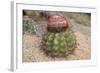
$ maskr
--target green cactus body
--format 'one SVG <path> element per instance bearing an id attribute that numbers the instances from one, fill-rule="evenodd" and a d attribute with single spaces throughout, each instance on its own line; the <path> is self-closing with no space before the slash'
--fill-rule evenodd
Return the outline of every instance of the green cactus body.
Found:
<path id="1" fill-rule="evenodd" d="M 64 32 L 55 33 L 53 32 L 47 32 L 43 37 L 43 41 L 42 39 L 43 43 L 42 43 L 44 47 L 45 52 L 46 50 L 47 55 L 51 56 L 55 56 L 58 57 L 66 55 L 66 52 L 68 54 L 72 52 L 73 52 L 73 51 L 75 48 L 76 43 L 76 39 L 74 33 L 70 30 L 68 29 Z"/>

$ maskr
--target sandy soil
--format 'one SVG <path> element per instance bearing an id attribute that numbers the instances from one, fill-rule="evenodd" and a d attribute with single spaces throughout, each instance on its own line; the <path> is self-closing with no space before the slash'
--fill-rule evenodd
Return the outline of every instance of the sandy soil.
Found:
<path id="1" fill-rule="evenodd" d="M 41 50 L 40 46 L 41 40 L 41 38 L 36 36 L 37 35 L 24 34 L 23 37 L 23 62 L 34 62 L 49 61 L 53 61 L 57 60 L 55 61 L 68 60 L 75 60 L 90 59 L 91 57 L 91 46 L 90 48 L 91 44 L 89 43 L 91 43 L 90 39 L 91 35 L 90 33 L 91 29 L 90 31 L 90 26 L 84 26 L 80 24 L 78 24 L 73 20 L 71 20 L 72 25 L 73 23 L 72 28 L 73 29 L 75 36 L 76 34 L 77 44 L 77 48 L 75 48 L 75 51 L 71 54 L 65 57 L 59 58 L 55 58 L 57 57 L 53 58 L 49 57 L 45 55 L 45 53 Z"/>

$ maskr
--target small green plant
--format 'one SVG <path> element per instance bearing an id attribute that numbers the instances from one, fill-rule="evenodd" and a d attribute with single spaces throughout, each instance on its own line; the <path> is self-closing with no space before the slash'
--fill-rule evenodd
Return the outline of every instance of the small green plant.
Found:
<path id="1" fill-rule="evenodd" d="M 45 51 L 47 55 L 54 57 L 57 56 L 55 57 L 60 57 L 65 55 L 66 54 L 72 53 L 75 48 L 76 42 L 76 38 L 73 32 L 74 31 L 72 31 L 68 29 L 67 28 L 66 32 L 61 32 L 57 33 L 51 32 L 47 32 L 44 36 L 42 42 L 44 50 Z"/>
<path id="2" fill-rule="evenodd" d="M 27 20 L 23 20 L 23 33 L 27 32 L 31 33 L 35 33 L 34 28 L 33 24 L 32 26 L 32 21 Z"/>

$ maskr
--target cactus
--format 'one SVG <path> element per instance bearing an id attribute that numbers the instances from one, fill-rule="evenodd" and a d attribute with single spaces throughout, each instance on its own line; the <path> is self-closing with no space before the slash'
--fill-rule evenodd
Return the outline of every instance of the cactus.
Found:
<path id="1" fill-rule="evenodd" d="M 48 32 L 43 36 L 42 43 L 44 50 L 45 51 L 47 55 L 54 57 L 56 56 L 57 57 L 65 56 L 66 54 L 69 55 L 67 54 L 72 53 L 75 48 L 76 43 L 76 39 L 74 34 L 72 30 L 68 29 L 64 32 L 60 32 L 58 33 L 52 32 Z"/>

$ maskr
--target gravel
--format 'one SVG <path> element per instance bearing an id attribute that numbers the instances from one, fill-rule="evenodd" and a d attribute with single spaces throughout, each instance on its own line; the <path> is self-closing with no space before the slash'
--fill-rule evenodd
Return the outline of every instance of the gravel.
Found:
<path id="1" fill-rule="evenodd" d="M 42 49 L 40 48 L 41 44 L 41 37 L 35 36 L 37 35 L 24 34 L 23 37 L 23 42 L 22 40 L 23 44 L 22 45 L 23 47 L 22 56 L 23 54 L 22 58 L 23 62 L 36 62 L 51 61 L 58 61 L 67 60 L 65 61 L 70 60 L 83 60 L 90 59 L 91 57 L 91 43 L 90 45 L 91 41 L 91 40 L 90 36 L 91 38 L 90 30 L 91 32 L 90 26 L 85 26 L 77 23 L 73 20 L 71 20 L 72 25 L 73 23 L 72 28 L 73 29 L 75 36 L 76 34 L 77 43 L 77 47 L 76 47 L 74 52 L 73 53 L 68 55 L 68 56 L 58 58 L 56 57 L 53 58 L 46 55 Z"/>

